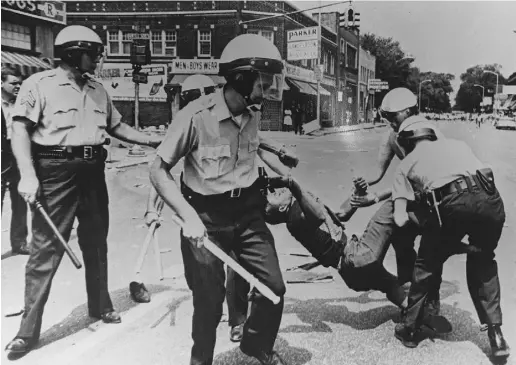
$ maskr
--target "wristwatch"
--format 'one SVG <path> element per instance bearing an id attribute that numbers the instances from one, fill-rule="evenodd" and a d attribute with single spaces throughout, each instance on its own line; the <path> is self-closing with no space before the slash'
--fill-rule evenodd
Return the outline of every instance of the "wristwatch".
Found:
<path id="1" fill-rule="evenodd" d="M 380 200 L 380 199 L 377 194 L 374 194 L 375 198 L 374 199 L 375 204 L 379 202 Z"/>

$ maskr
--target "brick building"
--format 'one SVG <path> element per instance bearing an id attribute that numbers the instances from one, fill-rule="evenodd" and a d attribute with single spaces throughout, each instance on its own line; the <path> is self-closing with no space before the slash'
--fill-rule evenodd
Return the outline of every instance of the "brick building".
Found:
<path id="1" fill-rule="evenodd" d="M 107 46 L 103 70 L 100 76 L 126 121 L 133 122 L 134 86 L 130 80 L 130 67 L 129 56 L 132 34 L 141 27 L 151 38 L 152 64 L 146 68 L 149 75 L 149 84 L 140 86 L 140 125 L 167 124 L 178 109 L 178 94 L 182 81 L 191 74 L 202 73 L 210 75 L 217 84 L 225 83 L 223 79 L 217 76 L 218 62 L 223 49 L 231 39 L 242 33 L 254 33 L 265 37 L 276 44 L 284 60 L 287 54 L 286 32 L 290 30 L 318 25 L 316 21 L 302 12 L 288 15 L 277 16 L 299 11 L 287 1 L 109 1 L 77 2 L 67 1 L 68 24 L 84 25 L 96 31 Z M 315 60 L 287 61 L 286 66 L 287 89 L 284 93 L 284 102 L 268 102 L 264 105 L 261 128 L 267 130 L 281 130 L 284 109 L 291 108 L 295 103 L 305 110 L 309 121 L 316 118 L 316 97 Z M 324 66 L 324 77 L 321 83 L 321 118 L 326 126 L 342 122 L 336 102 L 339 89 L 345 91 L 346 83 L 357 79 L 358 69 L 356 62 L 345 71 L 350 73 L 343 83 L 338 83 L 336 75 L 339 71 L 337 45 L 340 39 L 337 32 L 328 27 L 322 26 L 322 59 Z M 357 48 L 358 39 L 350 33 L 348 44 Z"/>
<path id="2" fill-rule="evenodd" d="M 66 24 L 66 13 L 65 4 L 60 1 L 43 1 L 29 0 L 21 1 L 7 0 L 1 2 L 1 26 L 2 30 L 1 49 L 1 64 L 18 69 L 26 77 L 36 72 L 51 68 L 53 63 L 54 53 L 54 37 Z"/>
<path id="3" fill-rule="evenodd" d="M 374 91 L 368 89 L 368 81 L 375 78 L 376 57 L 371 54 L 367 51 L 361 48 L 360 49 L 360 72 L 359 76 L 360 82 L 360 120 L 367 120 L 371 121 L 373 117 L 374 99 Z"/>

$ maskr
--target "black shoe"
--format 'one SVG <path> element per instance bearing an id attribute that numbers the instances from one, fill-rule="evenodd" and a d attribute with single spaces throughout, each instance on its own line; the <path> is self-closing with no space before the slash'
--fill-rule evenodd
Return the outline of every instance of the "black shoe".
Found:
<path id="1" fill-rule="evenodd" d="M 150 294 L 143 283 L 133 282 L 135 281 L 131 282 L 129 288 L 131 296 L 131 297 L 135 302 L 142 303 L 148 303 L 152 300 Z"/>
<path id="2" fill-rule="evenodd" d="M 108 312 L 101 315 L 95 314 L 91 312 L 90 311 L 89 316 L 97 319 L 101 319 L 104 323 L 110 323 L 114 324 L 121 323 L 121 318 L 119 314 L 115 311 L 114 310 L 109 312 Z"/>
<path id="3" fill-rule="evenodd" d="M 425 304 L 425 310 L 426 314 L 434 316 L 439 316 L 440 312 L 440 300 L 438 299 L 427 299 L 426 303 Z"/>
<path id="4" fill-rule="evenodd" d="M 436 315 L 425 315 L 423 321 L 423 325 L 427 327 L 431 330 L 438 334 L 447 334 L 452 332 L 453 328 L 450 322 L 444 316 Z"/>
<path id="5" fill-rule="evenodd" d="M 244 324 L 243 323 L 241 324 L 236 326 L 232 326 L 230 330 L 230 341 L 235 342 L 239 342 L 242 340 L 243 334 L 243 328 Z"/>
<path id="6" fill-rule="evenodd" d="M 18 255 L 30 255 L 30 252 L 27 246 L 25 245 L 21 245 L 21 246 L 14 248 L 12 248 L 12 253 Z"/>
<path id="7" fill-rule="evenodd" d="M 276 352 L 272 351 L 270 353 L 266 353 L 260 350 L 248 348 L 244 343 L 240 343 L 240 349 L 245 355 L 256 358 L 260 363 L 262 365 L 287 365 L 280 357 Z"/>
<path id="8" fill-rule="evenodd" d="M 510 353 L 510 349 L 505 340 L 502 333 L 500 325 L 490 325 L 488 328 L 488 336 L 490 343 L 493 357 L 507 357 Z"/>
<path id="9" fill-rule="evenodd" d="M 405 326 L 403 323 L 400 323 L 396 325 L 395 330 L 395 337 L 403 343 L 403 345 L 409 348 L 415 348 L 417 347 L 419 342 L 416 339 L 416 335 L 417 331 L 414 331 Z"/>
<path id="10" fill-rule="evenodd" d="M 18 338 L 14 338 L 13 340 L 8 343 L 5 349 L 7 351 L 12 352 L 10 353 L 21 354 L 28 353 L 33 347 L 35 343 L 34 341 L 30 341 L 26 339 Z"/>

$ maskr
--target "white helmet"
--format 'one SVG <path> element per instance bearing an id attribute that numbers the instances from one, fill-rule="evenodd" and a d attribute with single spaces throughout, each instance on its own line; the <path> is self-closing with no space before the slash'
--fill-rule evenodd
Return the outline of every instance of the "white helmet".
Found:
<path id="1" fill-rule="evenodd" d="M 380 106 L 381 112 L 390 113 L 396 113 L 406 109 L 417 105 L 417 98 L 409 89 L 400 87 L 389 91 L 385 96 L 382 101 L 381 108 Z"/>
<path id="2" fill-rule="evenodd" d="M 201 74 L 196 74 L 190 76 L 185 79 L 181 85 L 181 92 L 185 92 L 191 90 L 198 89 L 203 91 L 207 88 L 214 88 L 216 86 L 211 77 Z"/>
<path id="3" fill-rule="evenodd" d="M 234 72 L 249 70 L 250 71 L 260 71 L 272 74 L 282 73 L 283 67 L 283 62 L 279 51 L 273 43 L 264 37 L 254 34 L 243 34 L 235 38 L 228 43 L 224 49 L 220 58 L 219 65 L 219 75 L 224 76 Z"/>
<path id="4" fill-rule="evenodd" d="M 54 44 L 56 49 L 56 53 L 60 58 L 67 57 L 70 52 L 77 51 L 89 52 L 97 54 L 102 54 L 104 50 L 104 47 L 100 38 L 94 31 L 86 27 L 78 25 L 71 25 L 61 30 L 56 37 Z"/>
<path id="5" fill-rule="evenodd" d="M 437 131 L 437 127 L 427 119 L 418 115 L 407 118 L 400 126 L 397 138 L 398 144 L 404 148 L 409 153 L 413 148 L 413 143 L 418 140 L 425 139 L 432 141 L 438 140 L 436 129 Z"/>

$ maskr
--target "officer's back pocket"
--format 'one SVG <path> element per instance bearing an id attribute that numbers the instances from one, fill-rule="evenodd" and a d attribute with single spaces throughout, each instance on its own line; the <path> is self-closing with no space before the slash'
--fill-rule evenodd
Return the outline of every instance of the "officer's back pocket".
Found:
<path id="1" fill-rule="evenodd" d="M 224 169 L 224 165 L 231 156 L 229 144 L 225 145 L 209 146 L 203 146 L 199 147 L 199 153 L 202 167 L 204 174 L 206 178 L 214 178 L 222 175 Z"/>

